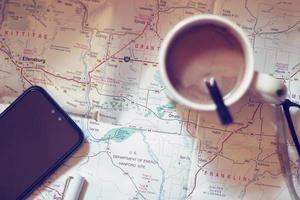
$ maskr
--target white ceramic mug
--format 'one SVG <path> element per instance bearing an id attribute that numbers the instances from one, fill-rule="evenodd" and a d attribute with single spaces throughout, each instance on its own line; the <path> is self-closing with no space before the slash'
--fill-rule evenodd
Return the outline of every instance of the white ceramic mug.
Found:
<path id="1" fill-rule="evenodd" d="M 254 64 L 253 51 L 249 41 L 243 30 L 234 23 L 227 19 L 219 16 L 211 15 L 198 15 L 187 18 L 180 22 L 172 28 L 166 36 L 161 46 L 159 54 L 160 71 L 162 80 L 165 85 L 169 97 L 176 102 L 197 110 L 204 111 L 211 111 L 216 110 L 216 106 L 214 103 L 208 104 L 202 104 L 189 99 L 180 94 L 172 84 L 169 76 L 167 72 L 167 54 L 172 50 L 171 46 L 174 44 L 174 40 L 177 36 L 184 37 L 184 32 L 192 28 L 205 25 L 212 25 L 228 29 L 230 32 L 237 40 L 239 42 L 244 54 L 245 66 L 243 77 L 240 81 L 238 86 L 233 89 L 229 94 L 224 97 L 224 102 L 227 107 L 237 102 L 250 88 L 254 91 L 254 93 L 260 96 L 269 103 L 280 103 L 286 98 L 286 88 L 283 81 L 274 78 L 266 74 L 258 73 L 254 68 Z"/>

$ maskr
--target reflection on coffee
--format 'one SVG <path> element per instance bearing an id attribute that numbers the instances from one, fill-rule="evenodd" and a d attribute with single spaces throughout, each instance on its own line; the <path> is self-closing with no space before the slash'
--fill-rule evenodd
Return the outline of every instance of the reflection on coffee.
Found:
<path id="1" fill-rule="evenodd" d="M 228 29 L 208 24 L 190 28 L 186 31 L 179 34 L 174 40 L 168 50 L 166 63 L 168 75 L 173 86 L 182 96 L 192 101 L 203 104 L 212 104 L 212 100 L 209 94 L 209 92 L 203 80 L 214 77 L 218 84 L 223 96 L 229 96 L 231 91 L 233 91 L 238 85 L 244 73 L 245 61 L 243 50 L 239 42 L 233 34 Z"/>

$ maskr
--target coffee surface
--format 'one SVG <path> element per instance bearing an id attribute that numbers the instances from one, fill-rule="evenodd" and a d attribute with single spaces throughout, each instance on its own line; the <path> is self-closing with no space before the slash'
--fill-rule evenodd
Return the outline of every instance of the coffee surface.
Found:
<path id="1" fill-rule="evenodd" d="M 216 81 L 223 96 L 229 96 L 232 91 L 237 87 L 244 73 L 245 63 L 244 54 L 241 46 L 239 42 L 231 32 L 225 28 L 218 27 L 214 25 L 200 25 L 202 26 L 195 27 L 179 34 L 173 41 L 168 51 L 166 63 L 168 75 L 172 84 L 177 91 L 186 98 L 197 103 L 206 104 L 211 104 L 213 103 L 206 85 L 204 81 L 213 77 Z"/>

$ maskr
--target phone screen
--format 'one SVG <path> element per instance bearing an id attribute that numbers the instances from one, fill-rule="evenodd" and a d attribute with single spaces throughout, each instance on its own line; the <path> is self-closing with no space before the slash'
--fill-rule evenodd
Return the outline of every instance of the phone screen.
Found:
<path id="1" fill-rule="evenodd" d="M 38 87 L 32 87 L 26 91 L 9 107 L 1 114 L 0 121 L 0 199 L 20 199 L 25 197 L 29 193 L 51 174 L 55 169 L 59 167 L 66 158 L 79 147 L 83 140 L 83 135 L 81 131 L 76 125 L 44 90 Z"/>

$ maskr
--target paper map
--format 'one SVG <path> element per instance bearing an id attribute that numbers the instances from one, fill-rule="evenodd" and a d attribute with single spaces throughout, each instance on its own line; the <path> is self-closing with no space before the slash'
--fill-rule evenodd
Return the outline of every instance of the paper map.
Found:
<path id="1" fill-rule="evenodd" d="M 300 103 L 300 2 L 296 0 L 216 0 L 135 0 L 0 0 L 0 103 L 9 103 L 30 85 L 39 85 L 45 88 L 64 108 L 85 113 L 98 111 L 100 116 L 99 121 L 83 118 L 73 117 L 85 133 L 86 139 L 84 146 L 56 173 L 43 184 L 29 199 L 61 199 L 65 181 L 69 175 L 76 172 L 84 176 L 87 182 L 81 195 L 81 199 L 137 199 L 190 199 L 291 199 L 282 175 L 276 149 L 276 124 L 272 106 L 264 104 L 249 95 L 232 107 L 235 124 L 224 128 L 220 123 L 215 113 L 200 113 L 170 102 L 166 96 L 158 70 L 158 52 L 161 43 L 166 34 L 177 22 L 191 15 L 212 13 L 224 16 L 236 22 L 247 34 L 252 42 L 255 55 L 255 68 L 260 71 L 271 74 L 275 77 L 284 80 L 289 90 L 289 98 Z M 295 176 L 297 161 L 295 148 L 290 144 L 291 167 Z"/>

